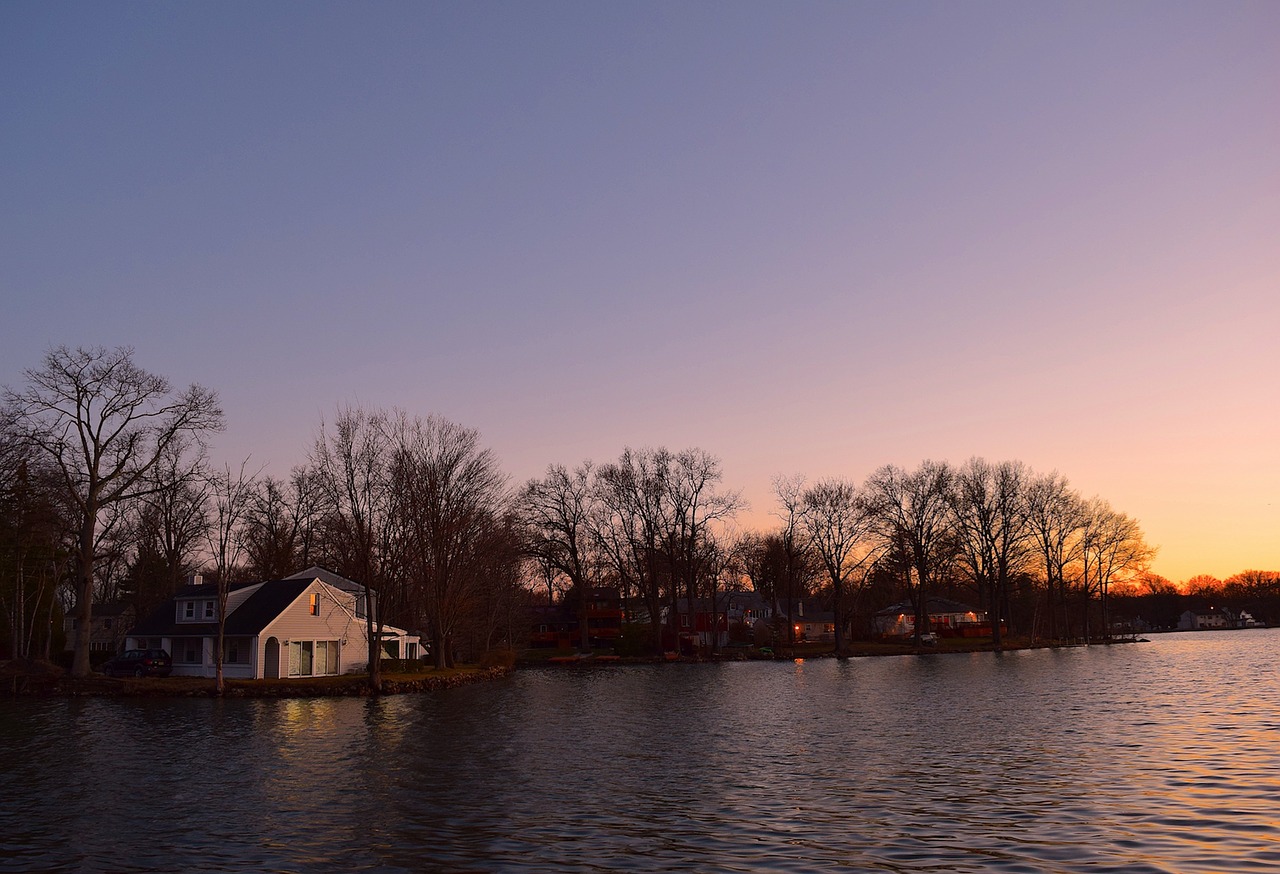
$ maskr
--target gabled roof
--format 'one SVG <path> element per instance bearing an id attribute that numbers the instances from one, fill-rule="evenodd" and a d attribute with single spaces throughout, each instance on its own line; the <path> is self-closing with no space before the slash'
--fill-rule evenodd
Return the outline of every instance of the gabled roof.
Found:
<path id="1" fill-rule="evenodd" d="M 254 584 L 260 587 L 227 615 L 225 630 L 226 635 L 252 635 L 260 632 L 276 618 L 310 586 L 314 579 L 300 577 Z M 175 617 L 174 602 L 192 596 L 181 592 L 177 596 L 159 607 L 149 616 L 130 631 L 132 636 L 172 636 L 176 637 L 205 636 L 216 634 L 217 622 L 178 622 Z M 205 589 L 212 587 L 187 587 Z"/>
<path id="2" fill-rule="evenodd" d="M 226 634 L 248 635 L 258 633 L 274 620 L 310 586 L 314 578 L 292 578 L 265 583 L 226 617 Z"/>
<path id="3" fill-rule="evenodd" d="M 319 579 L 327 585 L 341 590 L 360 594 L 364 592 L 365 587 L 358 583 L 334 572 L 318 566 L 313 566 L 285 578 L 290 580 L 303 579 L 310 580 Z"/>
<path id="4" fill-rule="evenodd" d="M 216 598 L 218 594 L 217 585 L 212 583 L 203 583 L 201 584 L 190 584 L 179 587 L 174 594 L 173 599 Z M 257 582 L 238 582 L 229 585 L 228 591 L 235 591 L 253 585 L 257 585 Z"/>
<path id="5" fill-rule="evenodd" d="M 963 603 L 939 596 L 929 596 L 926 601 L 927 612 L 931 615 L 953 613 L 960 613 L 979 612 L 974 608 Z M 914 614 L 915 606 L 908 601 L 902 601 L 884 608 L 877 612 L 876 616 L 884 616 L 902 614 Z"/>

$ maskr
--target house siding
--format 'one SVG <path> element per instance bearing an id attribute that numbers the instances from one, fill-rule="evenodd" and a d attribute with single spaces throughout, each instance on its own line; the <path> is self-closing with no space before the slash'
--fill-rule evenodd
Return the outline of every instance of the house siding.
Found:
<path id="1" fill-rule="evenodd" d="M 280 645 L 280 676 L 290 676 L 289 653 L 289 641 L 339 641 L 338 674 L 366 670 L 368 663 L 364 632 L 365 620 L 355 617 L 355 595 L 316 581 L 309 586 L 275 619 L 259 634 L 256 655 L 258 664 L 266 665 L 268 638 L 275 637 Z M 310 611 L 310 599 L 313 594 L 320 597 L 320 616 L 313 616 Z M 313 670 L 313 674 L 320 673 L 322 669 L 318 664 Z"/>

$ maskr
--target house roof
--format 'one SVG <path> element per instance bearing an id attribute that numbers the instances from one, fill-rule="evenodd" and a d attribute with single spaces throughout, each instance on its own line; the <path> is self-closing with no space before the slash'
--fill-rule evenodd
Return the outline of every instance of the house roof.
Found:
<path id="1" fill-rule="evenodd" d="M 286 578 L 290 580 L 304 579 L 308 580 L 319 579 L 327 585 L 342 590 L 359 594 L 364 592 L 365 586 L 320 566 L 312 566 Z"/>
<path id="2" fill-rule="evenodd" d="M 938 596 L 929 596 L 925 602 L 929 614 L 961 613 L 978 612 L 973 607 L 957 601 Z M 908 601 L 902 601 L 884 608 L 877 612 L 876 616 L 884 616 L 902 614 L 914 614 L 915 606 Z"/>
<path id="3" fill-rule="evenodd" d="M 290 579 L 262 582 L 256 591 L 227 615 L 224 633 L 228 635 L 252 635 L 260 632 L 307 589 L 314 578 L 290 578 Z M 192 595 L 180 592 L 175 598 L 158 607 L 153 613 L 133 628 L 130 633 L 135 636 L 206 636 L 217 633 L 217 622 L 177 622 L 173 602 Z M 187 587 L 205 589 L 209 587 Z"/>

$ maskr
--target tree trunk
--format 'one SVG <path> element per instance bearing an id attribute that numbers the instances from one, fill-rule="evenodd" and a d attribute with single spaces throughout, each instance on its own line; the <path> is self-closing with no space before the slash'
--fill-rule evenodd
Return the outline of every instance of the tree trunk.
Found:
<path id="1" fill-rule="evenodd" d="M 96 531 L 96 504 L 91 502 L 85 507 L 85 517 L 82 523 L 79 542 L 78 582 L 74 652 L 71 675 L 78 678 L 88 677 L 91 673 L 90 656 L 94 564 L 94 542 Z"/>

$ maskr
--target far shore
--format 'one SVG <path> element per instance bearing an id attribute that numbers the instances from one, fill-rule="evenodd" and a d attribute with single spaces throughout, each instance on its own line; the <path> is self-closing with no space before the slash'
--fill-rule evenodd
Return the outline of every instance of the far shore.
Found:
<path id="1" fill-rule="evenodd" d="M 830 642 L 781 645 L 764 654 L 757 648 L 741 649 L 726 648 L 717 654 L 691 656 L 668 653 L 664 656 L 617 656 L 607 651 L 595 651 L 588 655 L 569 650 L 555 649 L 525 651 L 517 662 L 517 667 L 582 667 L 669 663 L 711 663 L 733 661 L 791 661 L 799 659 L 832 658 L 838 657 Z M 855 658 L 894 656 L 951 654 L 1060 648 L 1082 646 L 1084 642 L 1032 642 L 1029 638 L 1013 636 L 1004 639 L 998 649 L 990 638 L 940 638 L 935 645 L 916 647 L 909 642 L 887 641 L 856 641 L 847 646 L 841 657 Z M 1131 637 L 1092 641 L 1096 644 L 1137 642 Z"/>
<path id="2" fill-rule="evenodd" d="M 85 678 L 72 678 L 65 670 L 48 662 L 0 661 L 0 695 L 35 697 L 217 697 L 215 681 L 211 678 L 173 676 L 165 678 L 111 678 L 97 673 Z M 699 664 L 735 661 L 789 661 L 837 657 L 830 643 L 801 643 L 763 652 L 757 649 L 729 649 L 713 655 L 618 656 L 607 650 L 583 655 L 572 650 L 526 650 L 515 662 L 515 668 L 591 668 L 670 663 Z M 371 697 L 367 674 L 349 674 L 329 677 L 274 679 L 226 679 L 222 698 L 276 698 Z M 990 638 L 942 638 L 933 646 L 916 647 L 907 642 L 856 642 L 847 647 L 842 658 L 973 653 L 1071 647 L 1084 643 L 1035 643 L 1024 637 L 1009 637 L 997 648 Z M 431 669 L 412 673 L 384 672 L 381 694 L 388 695 L 437 691 L 504 677 L 513 669 L 504 664 L 499 666 L 466 665 L 443 670 Z M 1097 644 L 1136 642 L 1131 638 L 1093 641 Z"/>

